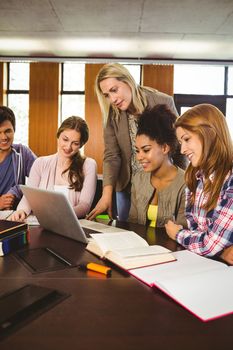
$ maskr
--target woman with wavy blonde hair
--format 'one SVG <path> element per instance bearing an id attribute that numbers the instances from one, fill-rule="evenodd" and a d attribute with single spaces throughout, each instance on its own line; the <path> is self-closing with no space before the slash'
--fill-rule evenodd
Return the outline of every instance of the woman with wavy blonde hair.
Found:
<path id="1" fill-rule="evenodd" d="M 181 145 L 181 153 L 185 155 L 190 162 L 185 174 L 185 178 L 187 186 L 186 201 L 186 216 L 188 223 L 188 229 L 184 229 L 170 221 L 166 224 L 166 230 L 171 239 L 175 239 L 186 248 L 201 255 L 212 256 L 219 254 L 227 247 L 233 244 L 233 176 L 232 172 L 233 160 L 233 145 L 225 117 L 217 107 L 209 104 L 201 104 L 195 106 L 187 111 L 180 117 L 176 121 L 175 125 L 178 139 Z"/>
<path id="2" fill-rule="evenodd" d="M 139 89 L 134 79 L 128 70 L 124 66 L 120 64 L 115 63 L 113 64 L 108 64 L 103 67 L 99 72 L 96 78 L 95 87 L 96 92 L 99 103 L 102 113 L 105 124 L 106 123 L 109 115 L 110 109 L 112 109 L 112 113 L 116 119 L 119 117 L 121 110 L 111 103 L 109 99 L 107 99 L 103 92 L 101 88 L 101 82 L 106 79 L 110 78 L 114 78 L 128 85 L 131 91 L 132 95 L 132 112 L 137 114 L 141 114 L 144 110 L 147 105 L 147 101 L 146 96 L 143 91 Z M 147 86 L 146 90 L 153 92 L 155 91 Z"/>
<path id="3" fill-rule="evenodd" d="M 116 193 L 117 209 L 118 219 L 123 221 L 127 220 L 130 206 L 130 202 L 131 180 L 133 175 L 137 173 L 140 167 L 136 159 L 135 141 L 137 129 L 137 124 L 141 114 L 146 108 L 152 108 L 156 105 L 161 104 L 165 104 L 176 116 L 177 114 L 173 98 L 163 93 L 151 88 L 137 85 L 134 79 L 126 67 L 117 63 L 110 63 L 103 66 L 100 70 L 96 78 L 95 87 L 100 107 L 103 115 L 104 123 L 104 140 L 105 146 L 103 166 L 103 193 L 101 198 L 87 218 L 94 220 L 95 216 L 106 210 L 112 218 L 112 195 L 115 189 Z M 178 156 L 174 158 L 174 163 L 184 168 L 185 163 L 178 151 Z"/>

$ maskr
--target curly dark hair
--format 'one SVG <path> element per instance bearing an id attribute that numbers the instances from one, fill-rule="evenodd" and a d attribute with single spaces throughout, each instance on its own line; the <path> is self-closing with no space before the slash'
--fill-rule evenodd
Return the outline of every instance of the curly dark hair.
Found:
<path id="1" fill-rule="evenodd" d="M 147 108 L 140 116 L 138 122 L 138 128 L 137 135 L 144 135 L 148 136 L 151 140 L 155 141 L 160 145 L 166 144 L 171 148 L 169 154 L 171 158 L 177 150 L 179 145 L 176 135 L 176 130 L 174 126 L 177 118 L 175 114 L 167 107 L 168 106 L 163 104 L 159 104 L 152 108 Z"/>
<path id="2" fill-rule="evenodd" d="M 76 191 L 81 191 L 83 184 L 84 180 L 83 165 L 85 161 L 86 157 L 82 156 L 79 151 L 72 157 L 70 166 L 62 173 L 68 172 L 68 177 L 70 185 L 70 188 Z M 71 116 L 63 121 L 59 128 L 57 132 L 57 139 L 64 130 L 70 129 L 75 131 L 80 132 L 81 136 L 80 140 L 81 144 L 80 143 L 81 148 L 88 140 L 89 136 L 89 129 L 87 124 L 83 118 L 75 116 Z"/>

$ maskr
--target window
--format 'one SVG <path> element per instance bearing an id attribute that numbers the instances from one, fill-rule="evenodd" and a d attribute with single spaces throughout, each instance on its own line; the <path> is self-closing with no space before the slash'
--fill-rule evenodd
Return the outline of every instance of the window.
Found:
<path id="1" fill-rule="evenodd" d="M 228 88 L 227 92 L 229 95 L 233 95 L 233 67 L 229 67 L 228 70 Z"/>
<path id="2" fill-rule="evenodd" d="M 7 103 L 8 107 L 12 109 L 15 115 L 16 119 L 16 130 L 14 139 L 14 143 L 21 143 L 28 146 L 29 113 L 29 63 L 8 63 L 8 80 L 7 99 Z"/>
<path id="3" fill-rule="evenodd" d="M 61 103 L 61 122 L 68 117 L 73 115 L 78 116 L 85 118 L 85 63 L 78 63 L 68 62 L 62 64 L 62 80 Z"/>
<path id="4" fill-rule="evenodd" d="M 129 71 L 133 77 L 136 83 L 139 85 L 141 84 L 141 65 L 131 64 L 124 64 L 124 65 Z"/>
<path id="5" fill-rule="evenodd" d="M 227 99 L 226 112 L 226 118 L 229 128 L 231 132 L 232 140 L 233 138 L 233 98 L 229 98 Z"/>
<path id="6" fill-rule="evenodd" d="M 209 103 L 214 105 L 220 109 L 226 117 L 229 128 L 233 137 L 233 67 L 208 65 L 174 65 L 174 99 L 179 114 L 182 114 L 185 109 L 201 103 Z"/>
<path id="7" fill-rule="evenodd" d="M 174 65 L 174 94 L 187 94 L 210 95 L 220 95 L 224 94 L 224 66 L 212 66 L 204 65 L 206 66 L 198 65 Z"/>

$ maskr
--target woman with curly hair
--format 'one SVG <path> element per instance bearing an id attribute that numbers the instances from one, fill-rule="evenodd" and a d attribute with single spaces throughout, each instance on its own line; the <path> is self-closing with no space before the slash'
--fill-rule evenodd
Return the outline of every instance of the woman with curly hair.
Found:
<path id="1" fill-rule="evenodd" d="M 184 213 L 185 200 L 185 190 L 184 171 L 174 164 L 173 157 L 176 152 L 178 145 L 174 124 L 177 118 L 175 114 L 170 111 L 166 105 L 158 105 L 150 109 L 146 109 L 139 118 L 136 140 L 136 149 L 137 159 L 143 170 L 136 173 L 132 180 L 131 199 L 131 206 L 128 221 L 155 227 L 164 227 L 165 223 L 170 219 L 174 219 L 176 223 L 186 226 L 186 221 Z"/>

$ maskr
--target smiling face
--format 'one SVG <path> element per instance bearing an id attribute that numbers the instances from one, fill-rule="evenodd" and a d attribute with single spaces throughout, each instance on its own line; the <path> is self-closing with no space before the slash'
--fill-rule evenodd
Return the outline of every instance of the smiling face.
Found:
<path id="1" fill-rule="evenodd" d="M 137 136 L 135 146 L 136 144 L 137 159 L 142 166 L 145 172 L 154 172 L 161 168 L 165 161 L 167 162 L 169 149 L 168 145 L 159 145 L 155 140 L 151 140 L 148 136 L 142 134 Z"/>
<path id="2" fill-rule="evenodd" d="M 116 79 L 117 78 L 106 78 L 100 82 L 100 88 L 103 94 L 110 104 L 118 108 L 119 110 L 126 111 L 129 107 L 131 103 L 132 99 L 132 93 L 130 87 L 125 83 Z"/>
<path id="3" fill-rule="evenodd" d="M 193 167 L 197 167 L 199 164 L 201 157 L 203 153 L 203 148 L 202 144 L 198 135 L 185 129 L 181 127 L 178 127 L 176 131 L 178 140 L 180 142 L 181 146 L 181 153 L 187 156 Z"/>
<path id="4" fill-rule="evenodd" d="M 0 151 L 3 155 L 3 153 L 9 154 L 11 150 L 11 146 L 13 142 L 14 138 L 14 131 L 12 123 L 8 120 L 6 120 L 0 124 Z"/>
<path id="5" fill-rule="evenodd" d="M 66 158 L 71 158 L 72 156 L 78 152 L 81 146 L 81 133 L 75 130 L 71 129 L 66 129 L 59 135 L 58 140 L 58 153 L 61 157 Z"/>

